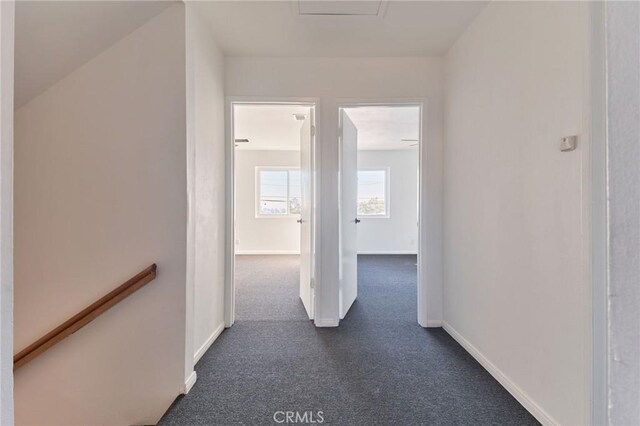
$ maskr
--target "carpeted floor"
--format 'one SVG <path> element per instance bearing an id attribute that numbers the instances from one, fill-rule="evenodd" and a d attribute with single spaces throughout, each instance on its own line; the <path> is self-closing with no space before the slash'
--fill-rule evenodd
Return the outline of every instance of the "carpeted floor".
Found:
<path id="1" fill-rule="evenodd" d="M 189 394 L 177 400 L 160 422 L 161 425 L 255 425 L 276 424 L 273 413 L 281 411 L 313 412 L 317 423 L 320 410 L 325 424 L 350 425 L 535 425 L 537 421 L 460 346 L 443 329 L 423 329 L 416 323 L 416 256 L 361 256 L 359 260 L 359 296 L 339 328 L 315 328 L 307 318 L 298 296 L 298 256 L 239 256 L 237 262 L 236 324 L 223 333 L 196 366 L 198 380 Z M 285 414 L 277 414 L 276 420 L 286 420 Z"/>

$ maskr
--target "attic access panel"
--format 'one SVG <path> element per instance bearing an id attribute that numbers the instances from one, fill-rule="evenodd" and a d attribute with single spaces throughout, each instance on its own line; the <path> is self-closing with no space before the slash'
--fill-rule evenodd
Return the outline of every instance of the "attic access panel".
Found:
<path id="1" fill-rule="evenodd" d="M 358 0 L 354 1 L 320 0 L 298 0 L 298 13 L 302 16 L 372 16 L 370 17 L 382 16 L 386 1 L 382 0 Z"/>

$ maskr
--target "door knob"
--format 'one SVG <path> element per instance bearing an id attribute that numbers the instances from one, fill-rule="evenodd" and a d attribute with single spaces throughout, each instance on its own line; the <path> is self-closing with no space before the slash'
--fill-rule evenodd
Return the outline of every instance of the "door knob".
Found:
<path id="1" fill-rule="evenodd" d="M 298 223 L 303 223 L 303 220 L 302 219 L 298 219 L 297 222 Z"/>
<path id="2" fill-rule="evenodd" d="M 356 217 L 355 222 L 356 224 L 361 222 L 361 220 L 357 218 Z"/>

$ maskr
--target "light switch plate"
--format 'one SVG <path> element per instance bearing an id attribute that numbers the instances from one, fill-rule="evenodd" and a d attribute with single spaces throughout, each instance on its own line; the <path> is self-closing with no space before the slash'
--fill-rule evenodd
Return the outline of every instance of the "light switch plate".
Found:
<path id="1" fill-rule="evenodd" d="M 573 136 L 568 136 L 561 138 L 560 146 L 560 150 L 563 152 L 572 151 L 576 149 L 577 145 L 577 138 L 579 138 L 575 135 L 571 135 Z"/>

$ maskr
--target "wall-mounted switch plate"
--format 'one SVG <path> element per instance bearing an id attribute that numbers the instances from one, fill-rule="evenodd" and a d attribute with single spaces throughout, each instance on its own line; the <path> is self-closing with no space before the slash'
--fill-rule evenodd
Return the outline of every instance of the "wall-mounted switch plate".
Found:
<path id="1" fill-rule="evenodd" d="M 577 145 L 577 141 L 578 137 L 574 135 L 573 136 L 569 136 L 561 138 L 560 145 L 560 150 L 563 152 L 572 151 L 576 149 Z"/>

